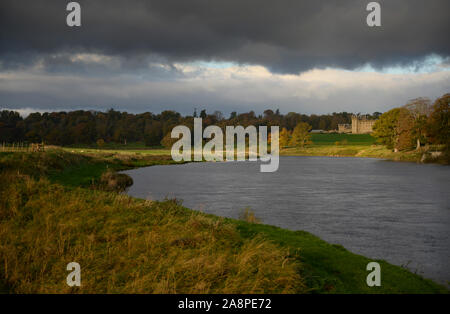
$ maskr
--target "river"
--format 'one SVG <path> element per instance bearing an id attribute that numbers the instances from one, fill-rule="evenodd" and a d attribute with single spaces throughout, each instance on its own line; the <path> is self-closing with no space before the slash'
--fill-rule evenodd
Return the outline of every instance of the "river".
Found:
<path id="1" fill-rule="evenodd" d="M 306 230 L 331 243 L 339 244 L 351 251 L 375 259 L 383 259 L 397 265 L 402 265 L 423 276 L 444 284 L 450 282 L 450 167 L 446 166 L 396 162 L 367 158 L 299 157 L 280 157 L 279 171 L 272 173 L 260 173 L 258 162 L 224 162 L 192 163 L 180 165 L 155 166 L 124 171 L 134 179 L 134 184 L 127 193 L 135 197 L 158 200 L 167 197 L 181 199 L 186 207 L 221 216 L 237 218 L 247 206 L 265 223 L 293 230 Z"/>

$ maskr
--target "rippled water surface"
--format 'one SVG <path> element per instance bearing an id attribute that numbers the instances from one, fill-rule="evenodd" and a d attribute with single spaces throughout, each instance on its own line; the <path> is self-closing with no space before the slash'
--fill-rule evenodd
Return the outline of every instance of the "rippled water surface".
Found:
<path id="1" fill-rule="evenodd" d="M 126 171 L 135 181 L 128 193 L 132 196 L 159 200 L 166 197 L 182 199 L 185 206 L 205 212 L 228 217 L 236 218 L 248 205 L 264 223 L 294 230 L 306 230 L 332 243 L 341 244 L 352 252 L 386 260 L 397 265 L 404 265 L 428 278 L 444 283 L 450 281 L 450 167 L 443 166 L 393 162 L 363 158 L 300 157 L 281 157 L 279 170 L 274 173 L 261 173 L 257 162 L 192 163 L 182 165 L 156 166 Z"/>

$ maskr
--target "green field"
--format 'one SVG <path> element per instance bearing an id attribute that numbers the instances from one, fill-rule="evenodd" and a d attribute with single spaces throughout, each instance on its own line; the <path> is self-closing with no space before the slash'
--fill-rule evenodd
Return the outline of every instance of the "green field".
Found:
<path id="1" fill-rule="evenodd" d="M 369 134 L 345 134 L 331 133 L 319 134 L 313 133 L 311 136 L 312 143 L 303 147 L 288 147 L 280 149 L 280 155 L 289 156 L 322 156 L 345 157 L 364 157 L 390 159 L 390 160 L 420 162 L 423 152 L 419 151 L 399 152 L 395 153 L 391 150 L 381 145 L 377 145 L 375 139 Z M 159 147 L 147 147 L 142 143 L 128 143 L 127 145 L 114 143 L 106 143 L 102 148 L 95 145 L 84 147 L 80 146 L 76 147 L 63 147 L 62 149 L 68 152 L 86 154 L 96 154 L 104 155 L 111 154 L 135 156 L 142 160 L 146 156 L 170 156 L 171 152 L 170 149 Z"/>
<path id="2" fill-rule="evenodd" d="M 65 147 L 65 149 L 78 151 L 82 150 L 87 151 L 105 150 L 114 152 L 119 151 L 142 152 L 155 153 L 165 152 L 170 154 L 170 149 L 167 149 L 162 146 L 151 147 L 145 146 L 145 144 L 141 142 L 134 142 L 126 144 L 120 143 L 112 143 L 106 143 L 100 147 L 96 144 L 88 145 L 72 145 Z M 338 142 L 347 142 L 348 144 L 363 145 L 371 145 L 375 143 L 375 138 L 368 134 L 350 134 L 328 133 L 311 133 L 311 138 L 314 145 L 334 145 Z"/>
<path id="3" fill-rule="evenodd" d="M 147 150 L 151 148 L 147 146 L 142 142 L 130 142 L 126 144 L 125 143 L 109 142 L 105 142 L 101 146 L 97 145 L 99 144 L 93 143 L 89 145 L 85 144 L 75 144 L 66 146 L 66 148 L 74 148 L 87 149 L 85 148 L 94 149 L 115 150 Z M 162 146 L 158 146 L 156 147 L 150 147 L 153 148 L 157 149 L 159 148 L 163 148 Z"/>
<path id="4" fill-rule="evenodd" d="M 419 162 L 422 156 L 422 152 L 418 151 L 400 152 L 395 153 L 391 150 L 381 145 L 377 145 L 374 138 L 367 134 L 340 134 L 331 133 L 327 134 L 311 134 L 312 144 L 306 146 L 302 148 L 298 147 L 288 147 L 280 149 L 280 155 L 289 156 L 322 156 L 345 157 L 361 157 L 380 158 L 401 161 L 408 161 Z M 110 143 L 101 148 L 95 146 L 89 147 L 62 147 L 64 151 L 74 153 L 104 155 L 112 154 L 121 155 L 127 155 L 141 159 L 147 156 L 170 156 L 170 149 L 159 147 L 147 147 L 142 143 L 130 143 L 126 145 Z"/>
<path id="5" fill-rule="evenodd" d="M 118 170 L 147 165 L 173 163 L 168 156 L 101 153 L 70 153 L 63 150 L 51 150 L 44 153 L 0 153 L 0 233 L 0 290 L 7 293 L 120 293 L 128 292 L 145 293 L 449 293 L 446 289 L 403 268 L 379 260 L 382 270 L 382 286 L 370 288 L 365 283 L 368 258 L 351 253 L 341 246 L 330 244 L 307 232 L 286 230 L 270 226 L 203 214 L 183 207 L 180 200 L 169 200 L 161 202 L 145 201 L 114 192 L 103 191 L 98 183 L 100 175 L 107 169 Z M 69 288 L 65 283 L 65 264 L 74 260 L 82 264 L 82 288 Z"/>
<path id="6" fill-rule="evenodd" d="M 365 145 L 369 146 L 375 143 L 376 139 L 369 134 L 346 134 L 330 133 L 320 134 L 315 133 L 311 134 L 312 145 L 336 145 L 336 142 L 339 142 L 341 145 L 346 143 L 352 145 Z"/>

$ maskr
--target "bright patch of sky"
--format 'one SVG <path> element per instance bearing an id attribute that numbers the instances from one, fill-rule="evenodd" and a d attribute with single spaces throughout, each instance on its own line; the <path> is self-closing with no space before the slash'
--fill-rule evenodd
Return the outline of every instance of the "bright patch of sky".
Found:
<path id="1" fill-rule="evenodd" d="M 186 65 L 198 67 L 212 68 L 217 69 L 223 69 L 232 67 L 237 65 L 237 64 L 233 62 L 215 61 L 196 61 L 192 62 L 186 63 Z"/>
<path id="2" fill-rule="evenodd" d="M 367 64 L 361 67 L 356 69 L 355 71 L 360 72 L 375 72 L 389 74 L 412 74 L 416 73 L 419 74 L 436 72 L 443 71 L 450 71 L 450 60 L 442 58 L 441 56 L 433 54 L 428 56 L 422 61 L 417 61 L 412 64 L 405 66 L 400 65 L 387 67 L 380 69 L 374 68 L 371 64 Z"/>
<path id="3" fill-rule="evenodd" d="M 391 74 L 420 74 L 444 71 L 450 71 L 450 60 L 435 54 L 432 54 L 420 61 L 417 61 L 411 64 L 405 65 L 395 65 L 381 68 L 376 68 L 369 63 L 357 68 L 353 70 L 353 72 Z M 234 62 L 214 61 L 196 61 L 194 62 L 183 63 L 183 65 L 190 68 L 203 69 L 228 69 L 234 67 L 244 67 Z"/>

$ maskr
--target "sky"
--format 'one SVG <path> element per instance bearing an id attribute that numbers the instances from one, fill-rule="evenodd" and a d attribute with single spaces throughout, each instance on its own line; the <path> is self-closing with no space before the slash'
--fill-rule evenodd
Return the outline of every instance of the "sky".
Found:
<path id="1" fill-rule="evenodd" d="M 17 110 L 25 115 L 30 112 L 85 109 L 92 110 L 113 109 L 132 112 L 175 110 L 184 114 L 192 114 L 193 110 L 221 111 L 226 114 L 232 111 L 261 113 L 266 109 L 279 109 L 283 114 L 291 111 L 309 114 L 321 114 L 344 111 L 358 113 L 383 112 L 418 97 L 436 98 L 450 91 L 450 18 L 450 0 L 411 0 L 379 1 L 381 8 L 381 27 L 369 27 L 366 23 L 368 0 L 182 0 L 127 0 L 93 0 L 77 1 L 81 6 L 81 27 L 69 27 L 66 23 L 68 0 L 1 0 L 0 5 L 0 108 Z"/>

